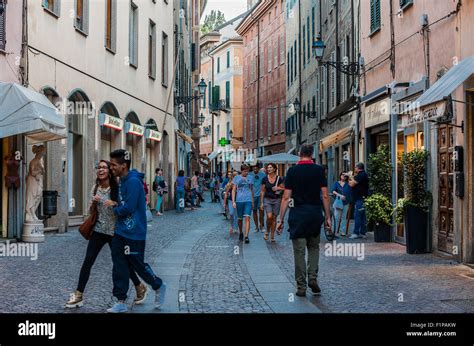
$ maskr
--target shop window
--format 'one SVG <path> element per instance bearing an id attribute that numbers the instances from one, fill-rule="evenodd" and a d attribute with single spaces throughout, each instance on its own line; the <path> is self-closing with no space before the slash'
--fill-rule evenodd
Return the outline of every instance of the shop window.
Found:
<path id="1" fill-rule="evenodd" d="M 414 150 L 415 148 L 415 135 L 413 134 L 411 134 L 406 136 L 406 152 L 408 153 Z"/>

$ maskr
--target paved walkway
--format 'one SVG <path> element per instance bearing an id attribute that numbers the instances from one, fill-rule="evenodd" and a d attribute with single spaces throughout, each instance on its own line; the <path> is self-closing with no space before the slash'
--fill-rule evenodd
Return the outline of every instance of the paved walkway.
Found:
<path id="1" fill-rule="evenodd" d="M 287 232 L 277 238 L 277 243 L 264 242 L 262 233 L 255 233 L 252 225 L 249 244 L 239 243 L 237 234 L 229 235 L 228 225 L 217 204 L 205 203 L 202 208 L 180 214 L 170 210 L 162 217 L 156 217 L 148 229 L 146 259 L 167 284 L 167 297 L 161 313 L 273 313 L 389 312 L 422 313 L 474 312 L 474 269 L 430 254 L 420 255 L 407 255 L 404 246 L 393 243 L 374 243 L 372 239 L 362 240 L 338 240 L 335 245 L 365 245 L 360 257 L 328 251 L 327 247 L 333 243 L 321 242 L 319 283 L 322 290 L 322 296 L 301 298 L 294 295 L 295 291 L 292 247 Z M 38 260 L 34 261 L 27 257 L 0 257 L 0 313 L 102 313 L 113 304 L 111 275 L 112 267 L 109 248 L 105 247 L 98 257 L 85 292 L 85 305 L 82 309 L 66 310 L 62 307 L 76 286 L 87 243 L 74 228 L 64 234 L 48 234 L 45 243 L 39 244 Z M 153 304 L 154 294 L 150 294 L 144 304 L 130 308 L 133 313 L 156 313 Z M 130 306 L 135 294 L 134 288 L 130 287 L 128 302 Z"/>

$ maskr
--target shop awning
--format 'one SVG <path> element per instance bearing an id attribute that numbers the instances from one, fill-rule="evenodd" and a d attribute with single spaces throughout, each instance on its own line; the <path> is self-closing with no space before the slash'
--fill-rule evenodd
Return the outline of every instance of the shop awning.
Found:
<path id="1" fill-rule="evenodd" d="M 214 151 L 210 154 L 208 156 L 209 160 L 212 161 L 222 152 L 222 149 L 217 149 L 219 150 Z"/>
<path id="2" fill-rule="evenodd" d="M 457 65 L 456 64 L 425 92 L 416 100 L 411 110 L 413 110 L 415 107 L 420 108 L 442 100 L 450 95 L 474 73 L 474 55 L 461 61 Z"/>
<path id="3" fill-rule="evenodd" d="M 350 96 L 348 99 L 339 105 L 331 111 L 326 116 L 327 120 L 331 120 L 333 119 L 347 114 L 350 113 L 357 108 L 357 98 L 354 96 Z"/>
<path id="4" fill-rule="evenodd" d="M 14 83 L 6 83 L 0 82 L 0 138 L 21 134 L 25 134 L 30 144 L 62 139 L 67 137 L 67 131 L 64 117 L 59 113 L 57 109 L 44 95 Z"/>
<path id="5" fill-rule="evenodd" d="M 121 119 L 115 116 L 110 115 L 105 113 L 100 113 L 99 118 L 99 122 L 100 126 L 104 126 L 115 130 L 120 131 L 123 129 L 124 125 L 124 121 Z"/>
<path id="6" fill-rule="evenodd" d="M 325 149 L 348 138 L 352 136 L 353 129 L 352 127 L 348 127 L 340 130 L 320 140 L 320 153 L 323 153 Z"/>
<path id="7" fill-rule="evenodd" d="M 278 153 L 276 154 L 275 154 L 258 158 L 257 160 L 263 163 L 288 164 L 295 164 L 300 160 L 299 156 L 294 155 L 286 153 Z"/>
<path id="8" fill-rule="evenodd" d="M 125 130 L 126 134 L 131 134 L 136 136 L 143 137 L 145 133 L 145 127 L 142 126 L 134 123 L 129 122 L 125 122 Z"/>
<path id="9" fill-rule="evenodd" d="M 176 134 L 186 142 L 190 144 L 193 144 L 194 141 L 193 140 L 190 136 L 186 135 L 185 133 L 180 130 L 176 130 Z"/>
<path id="10" fill-rule="evenodd" d="M 150 129 L 146 129 L 145 133 L 145 137 L 148 139 L 160 142 L 162 139 L 162 132 Z"/>

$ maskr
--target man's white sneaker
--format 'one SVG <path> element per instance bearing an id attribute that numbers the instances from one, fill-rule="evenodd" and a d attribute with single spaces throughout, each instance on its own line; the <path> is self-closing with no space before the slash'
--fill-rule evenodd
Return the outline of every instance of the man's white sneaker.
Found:
<path id="1" fill-rule="evenodd" d="M 361 235 L 360 238 L 365 239 L 367 239 L 367 236 L 365 235 Z"/>
<path id="2" fill-rule="evenodd" d="M 350 239 L 357 239 L 361 238 L 361 236 L 357 234 L 352 234 L 350 237 Z"/>
<path id="3" fill-rule="evenodd" d="M 155 291 L 155 309 L 161 309 L 164 303 L 166 294 L 166 285 L 164 282 L 159 289 Z"/>
<path id="4" fill-rule="evenodd" d="M 108 313 L 124 313 L 128 312 L 128 305 L 123 302 L 116 302 L 113 307 L 108 309 L 107 310 Z"/>

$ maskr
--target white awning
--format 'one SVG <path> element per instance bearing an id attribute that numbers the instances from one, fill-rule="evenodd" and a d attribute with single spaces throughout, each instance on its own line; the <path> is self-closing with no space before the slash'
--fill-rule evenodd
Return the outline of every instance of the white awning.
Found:
<path id="1" fill-rule="evenodd" d="M 265 163 L 286 164 L 295 164 L 300 160 L 299 156 L 294 155 L 286 153 L 277 153 L 279 154 L 275 154 L 258 158 L 258 161 Z"/>
<path id="2" fill-rule="evenodd" d="M 208 155 L 209 160 L 212 161 L 222 152 L 222 149 L 219 149 L 215 151 Z"/>
<path id="3" fill-rule="evenodd" d="M 429 105 L 442 100 L 450 95 L 463 83 L 472 75 L 474 74 L 474 56 L 471 56 L 462 60 L 448 71 L 426 91 L 414 102 L 414 104 L 409 111 L 413 111 L 416 107 L 421 108 L 427 105 Z"/>
<path id="4" fill-rule="evenodd" d="M 6 83 L 0 82 L 0 138 L 21 134 L 25 134 L 30 144 L 62 139 L 67 137 L 67 131 L 64 118 L 57 109 L 44 95 L 14 83 Z"/>
<path id="5" fill-rule="evenodd" d="M 320 153 L 323 153 L 325 149 L 337 143 L 339 143 L 343 141 L 351 136 L 353 132 L 353 128 L 351 127 L 347 127 L 335 132 L 328 136 L 320 140 Z"/>

